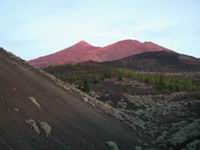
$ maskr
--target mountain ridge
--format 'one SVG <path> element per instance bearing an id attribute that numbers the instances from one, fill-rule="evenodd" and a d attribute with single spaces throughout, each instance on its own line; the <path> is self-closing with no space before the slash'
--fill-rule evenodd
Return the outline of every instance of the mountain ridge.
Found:
<path id="1" fill-rule="evenodd" d="M 107 61 L 111 61 L 116 60 L 127 57 L 128 56 L 137 54 L 150 51 L 168 51 L 169 49 L 163 47 L 156 44 L 152 42 L 140 42 L 136 40 L 132 40 L 128 39 L 129 40 L 122 40 L 108 45 L 103 47 L 99 47 L 95 46 L 92 45 L 83 40 L 69 47 L 49 55 L 43 56 L 29 61 L 30 64 L 36 67 L 46 67 L 50 65 L 60 65 L 67 64 L 80 63 L 92 60 L 93 61 L 102 62 Z"/>

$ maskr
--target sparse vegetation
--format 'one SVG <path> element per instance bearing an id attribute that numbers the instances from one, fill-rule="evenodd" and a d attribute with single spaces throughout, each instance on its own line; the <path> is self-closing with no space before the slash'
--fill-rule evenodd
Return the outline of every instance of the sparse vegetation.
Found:
<path id="1" fill-rule="evenodd" d="M 172 92 L 187 91 L 196 91 L 198 97 L 200 97 L 200 86 L 196 81 L 178 76 L 153 73 L 135 72 L 127 69 L 121 68 L 114 68 L 107 66 L 98 66 L 93 67 L 89 66 L 73 65 L 64 65 L 66 66 L 61 66 L 53 68 L 47 68 L 46 71 L 54 75 L 64 81 L 70 82 L 78 85 L 79 89 L 83 90 L 83 91 L 88 93 L 90 91 L 92 84 L 96 84 L 103 80 L 108 79 L 116 78 L 120 81 L 124 80 L 123 79 L 123 78 L 127 78 L 135 80 L 149 84 L 155 86 L 158 90 L 162 91 L 163 90 L 167 90 Z"/>
<path id="2" fill-rule="evenodd" d="M 84 86 L 80 88 L 84 91 L 84 92 L 89 93 L 91 88 L 90 86 L 90 82 L 89 84 L 88 80 L 84 80 L 83 85 Z"/>
<path id="3" fill-rule="evenodd" d="M 154 85 L 158 88 L 156 89 L 162 90 L 166 89 L 172 91 L 172 92 L 179 91 L 190 91 L 197 90 L 199 86 L 199 85 L 195 83 L 196 82 L 190 79 L 187 79 L 181 78 L 177 76 L 172 76 L 157 74 L 138 73 L 133 72 L 131 74 L 134 79 L 144 82 L 148 84 Z"/>
<path id="4" fill-rule="evenodd" d="M 104 78 L 107 79 L 111 79 L 113 75 L 113 69 L 110 67 L 105 66 L 107 67 L 103 68 L 103 80 Z"/>

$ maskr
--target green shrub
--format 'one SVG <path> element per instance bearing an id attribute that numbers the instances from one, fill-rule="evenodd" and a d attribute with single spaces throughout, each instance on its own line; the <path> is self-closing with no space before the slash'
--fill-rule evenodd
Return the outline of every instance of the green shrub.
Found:
<path id="1" fill-rule="evenodd" d="M 86 80 L 85 79 L 83 85 L 82 89 L 84 92 L 89 93 L 91 89 L 90 83 Z"/>
<path id="2" fill-rule="evenodd" d="M 103 72 L 103 76 L 104 78 L 111 79 L 112 75 L 112 68 L 108 67 L 106 67 Z"/>
<path id="3" fill-rule="evenodd" d="M 116 79 L 121 80 L 124 78 L 129 78 L 155 86 L 158 90 L 168 90 L 172 92 L 179 91 L 195 91 L 197 92 L 199 97 L 200 97 L 200 85 L 191 79 L 187 79 L 176 76 L 172 76 L 160 74 L 136 72 L 123 68 L 114 68 L 107 66 L 102 66 L 99 68 L 94 67 L 92 68 L 79 65 L 64 65 L 66 66 L 50 67 L 44 70 L 54 75 L 61 80 L 79 85 L 80 89 L 86 92 L 90 92 L 91 84 L 96 84 L 100 81 L 102 81 L 105 79 L 118 78 Z"/>

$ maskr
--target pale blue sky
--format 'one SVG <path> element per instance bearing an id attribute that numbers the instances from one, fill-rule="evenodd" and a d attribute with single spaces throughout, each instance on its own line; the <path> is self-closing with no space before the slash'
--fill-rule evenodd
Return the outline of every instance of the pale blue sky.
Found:
<path id="1" fill-rule="evenodd" d="M 124 39 L 136 39 L 142 41 L 152 41 L 166 47 L 177 51 L 178 52 L 200 57 L 200 0 L 117 0 L 0 0 L 1 7 L 0 12 L 0 46 L 16 54 L 26 60 L 51 53 L 69 46 L 81 40 L 85 40 L 94 45 L 102 46 Z"/>

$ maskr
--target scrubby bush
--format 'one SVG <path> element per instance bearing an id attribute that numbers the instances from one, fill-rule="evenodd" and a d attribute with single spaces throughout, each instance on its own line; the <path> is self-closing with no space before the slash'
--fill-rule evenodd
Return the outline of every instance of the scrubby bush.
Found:
<path id="1" fill-rule="evenodd" d="M 47 68 L 46 71 L 54 75 L 58 78 L 64 81 L 72 83 L 79 85 L 80 89 L 84 91 L 85 92 L 89 92 L 91 87 L 91 84 L 97 84 L 105 79 L 118 78 L 116 79 L 121 80 L 124 78 L 129 78 L 155 86 L 158 90 L 168 90 L 172 92 L 179 91 L 195 91 L 197 92 L 199 97 L 200 97 L 200 85 L 191 79 L 181 78 L 181 77 L 169 75 L 152 73 L 136 72 L 123 68 L 113 68 L 108 66 L 94 67 L 87 67 L 79 65 L 64 65 L 66 66 L 51 67 Z"/>
<path id="2" fill-rule="evenodd" d="M 91 89 L 90 82 L 89 84 L 88 80 L 84 80 L 83 86 L 82 90 L 87 93 L 89 93 Z"/>
<path id="3" fill-rule="evenodd" d="M 176 76 L 172 76 L 161 74 L 146 73 L 138 72 L 131 71 L 127 69 L 115 69 L 115 75 L 117 75 L 118 79 L 127 78 L 132 78 L 139 81 L 149 84 L 153 85 L 159 90 L 168 90 L 173 92 L 178 91 L 197 91 L 198 95 L 200 96 L 200 92 L 198 92 L 198 88 L 200 89 L 200 85 L 191 79 L 179 78 L 181 77 Z"/>
<path id="4" fill-rule="evenodd" d="M 103 71 L 103 77 L 107 79 L 111 79 L 111 78 L 113 75 L 113 69 L 110 67 L 105 67 Z"/>

